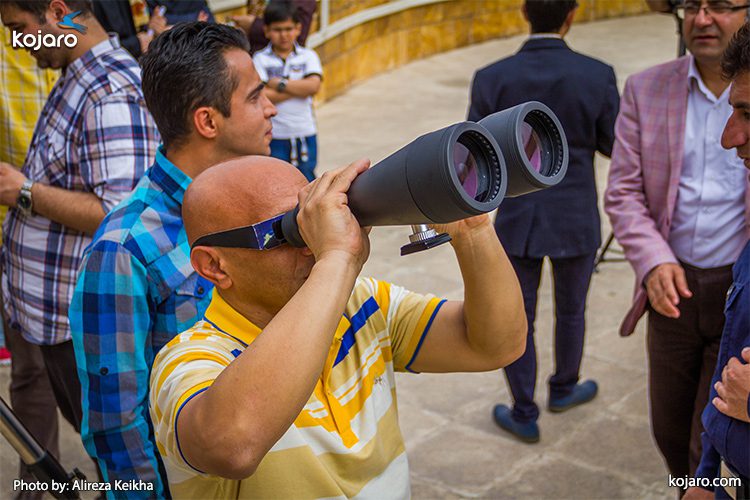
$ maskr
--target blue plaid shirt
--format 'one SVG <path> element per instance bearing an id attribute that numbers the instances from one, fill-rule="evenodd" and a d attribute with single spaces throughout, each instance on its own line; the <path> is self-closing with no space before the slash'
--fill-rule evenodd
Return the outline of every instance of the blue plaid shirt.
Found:
<path id="1" fill-rule="evenodd" d="M 167 159 L 160 146 L 155 161 L 130 197 L 108 214 L 85 253 L 69 314 L 82 393 L 83 418 L 81 434 L 86 450 L 98 460 L 105 479 L 109 481 L 134 479 L 153 482 L 155 487 L 152 493 L 142 492 L 145 496 L 164 497 L 167 482 L 152 431 L 148 407 L 149 378 L 155 355 L 174 336 L 190 327 L 201 318 L 210 301 L 212 284 L 193 271 L 189 256 L 190 250 L 183 224 L 181 211 L 184 192 L 192 180 Z M 129 499 L 136 492 L 127 492 Z"/>

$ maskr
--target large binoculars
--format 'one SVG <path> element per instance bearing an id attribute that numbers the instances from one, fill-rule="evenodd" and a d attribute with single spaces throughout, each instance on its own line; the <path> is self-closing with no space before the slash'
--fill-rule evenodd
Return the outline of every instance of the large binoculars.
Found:
<path id="1" fill-rule="evenodd" d="M 423 135 L 370 168 L 354 180 L 347 194 L 349 207 L 361 226 L 411 225 L 414 231 L 409 244 L 402 248 L 402 255 L 433 247 L 450 240 L 446 234 L 438 235 L 425 225 L 433 223 L 448 223 L 496 210 L 505 196 L 514 197 L 557 185 L 567 172 L 568 145 L 560 122 L 551 110 L 541 103 L 532 101 L 490 115 L 478 122 L 463 122 Z M 305 247 L 297 223 L 298 208 L 285 214 L 276 229 L 277 235 L 296 247 Z"/>

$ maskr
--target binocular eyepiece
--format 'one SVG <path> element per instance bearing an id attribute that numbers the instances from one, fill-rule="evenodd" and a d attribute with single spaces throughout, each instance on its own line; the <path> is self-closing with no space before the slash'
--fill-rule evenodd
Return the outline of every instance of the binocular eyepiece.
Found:
<path id="1" fill-rule="evenodd" d="M 568 145 L 560 122 L 551 110 L 541 103 L 531 101 L 488 116 L 477 123 L 463 122 L 423 135 L 367 170 L 354 180 L 347 194 L 350 209 L 361 226 L 411 225 L 414 230 L 410 243 L 402 248 L 402 255 L 429 248 L 451 240 L 447 235 L 438 235 L 425 224 L 452 222 L 496 210 L 505 196 L 514 197 L 556 185 L 563 179 L 567 170 L 568 158 Z M 297 209 L 285 214 L 275 229 L 277 237 L 296 247 L 306 246 L 297 226 Z"/>

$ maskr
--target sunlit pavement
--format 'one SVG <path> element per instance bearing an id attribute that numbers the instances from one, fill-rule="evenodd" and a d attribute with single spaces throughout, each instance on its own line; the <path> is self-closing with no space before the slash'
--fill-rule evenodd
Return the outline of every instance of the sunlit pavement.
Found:
<path id="1" fill-rule="evenodd" d="M 502 373 L 434 375 L 401 375 L 397 377 L 400 419 L 410 461 L 413 497 L 423 499 L 469 497 L 506 498 L 673 498 L 667 483 L 667 472 L 651 438 L 648 415 L 644 324 L 629 338 L 619 338 L 617 331 L 621 317 L 629 306 L 634 278 L 628 263 L 606 262 L 593 279 L 588 301 L 587 338 L 581 378 L 596 378 L 601 389 L 597 398 L 591 403 L 558 415 L 546 412 L 547 380 L 552 372 L 553 310 L 547 270 L 540 293 L 536 326 L 539 363 L 537 401 L 542 409 L 540 420 L 541 442 L 533 445 L 520 444 L 497 429 L 490 415 L 493 405 L 511 402 Z M 366 156 L 375 162 L 424 133 L 461 121 L 466 115 L 470 81 L 475 70 L 516 51 L 524 36 L 481 44 L 421 60 L 362 83 L 317 109 L 320 157 L 318 173 Z M 621 89 L 627 75 L 675 57 L 676 43 L 673 21 L 667 16 L 650 15 L 575 25 L 567 40 L 574 49 L 601 59 L 615 66 Z M 371 235 L 372 251 L 364 273 L 414 289 L 458 300 L 462 295 L 461 276 L 449 245 L 406 257 L 399 257 L 399 247 L 408 242 L 408 228 L 375 228 Z M 61 431 L 62 463 L 69 469 L 80 467 L 90 479 L 96 477 L 77 436 L 65 422 Z M 0 498 L 11 498 L 17 455 L 0 438 Z M 608 161 L 597 158 L 597 182 L 601 194 L 606 180 Z M 0 394 L 7 400 L 9 368 L 0 368 Z M 604 215 L 602 232 L 605 239 L 610 230 Z"/>

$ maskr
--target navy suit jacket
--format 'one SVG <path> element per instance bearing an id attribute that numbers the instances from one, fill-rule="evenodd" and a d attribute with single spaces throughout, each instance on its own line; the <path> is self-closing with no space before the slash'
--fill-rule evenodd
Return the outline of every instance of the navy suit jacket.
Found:
<path id="1" fill-rule="evenodd" d="M 619 107 L 619 95 L 613 67 L 571 50 L 563 40 L 554 38 L 529 39 L 516 54 L 477 71 L 473 80 L 468 120 L 477 121 L 492 113 L 532 100 L 540 101 L 552 109 L 562 124 L 569 146 L 569 163 L 567 175 L 557 186 L 519 197 L 505 199 L 500 206 L 495 224 L 496 230 L 508 254 L 521 257 L 549 257 L 558 258 L 580 256 L 595 252 L 601 243 L 600 220 L 593 162 L 596 150 L 609 157 L 613 148 L 615 122 Z"/>

